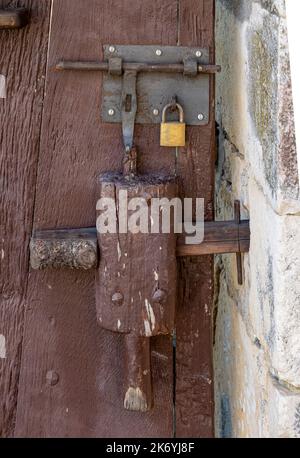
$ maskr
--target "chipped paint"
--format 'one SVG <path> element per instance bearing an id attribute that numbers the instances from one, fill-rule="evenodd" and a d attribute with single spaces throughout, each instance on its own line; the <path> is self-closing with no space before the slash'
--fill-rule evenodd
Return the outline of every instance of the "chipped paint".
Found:
<path id="1" fill-rule="evenodd" d="M 0 359 L 5 359 L 6 357 L 6 340 L 4 336 L 2 335 L 0 335 Z"/>
<path id="2" fill-rule="evenodd" d="M 159 276 L 157 271 L 154 271 L 154 275 L 155 281 L 158 281 L 159 280 Z"/>
<path id="3" fill-rule="evenodd" d="M 130 387 L 126 393 L 124 401 L 124 408 L 131 411 L 135 411 L 144 412 L 148 410 L 147 400 L 146 399 L 144 394 L 141 390 L 141 389 L 137 387 L 137 388 Z"/>
<path id="4" fill-rule="evenodd" d="M 156 321 L 155 316 L 153 309 L 151 305 L 147 299 L 145 299 L 145 305 L 148 317 L 149 322 L 151 327 L 152 333 L 155 329 L 155 325 Z"/>
<path id="5" fill-rule="evenodd" d="M 120 244 L 118 241 L 117 248 L 118 258 L 118 262 L 120 262 L 122 255 Z"/>
<path id="6" fill-rule="evenodd" d="M 152 335 L 152 334 L 149 321 L 148 320 L 144 320 L 145 336 L 147 337 L 151 337 Z"/>
<path id="7" fill-rule="evenodd" d="M 162 354 L 156 351 L 152 351 L 152 356 L 153 356 L 162 360 L 167 361 L 169 360 L 168 356 Z"/>
<path id="8" fill-rule="evenodd" d="M 0 75 L 0 99 L 5 99 L 6 97 L 6 77 L 4 75 Z"/>
<path id="9" fill-rule="evenodd" d="M 121 326 L 121 322 L 122 321 L 118 320 L 117 325 L 118 330 L 120 330 Z"/>

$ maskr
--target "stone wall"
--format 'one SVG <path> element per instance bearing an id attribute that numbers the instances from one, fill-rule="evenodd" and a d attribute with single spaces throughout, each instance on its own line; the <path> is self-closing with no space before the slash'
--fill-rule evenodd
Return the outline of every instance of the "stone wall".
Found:
<path id="1" fill-rule="evenodd" d="M 249 255 L 244 256 L 244 285 L 240 288 L 237 283 L 235 256 L 219 256 L 216 261 L 215 348 L 216 412 L 216 434 L 222 437 L 300 437 L 300 211 L 299 184 L 295 141 L 288 47 L 284 0 L 216 0 L 216 62 L 222 66 L 222 73 L 217 78 L 217 118 L 219 138 L 216 183 L 216 219 L 232 219 L 234 198 L 242 201 L 243 217 L 251 220 L 251 247 Z"/>

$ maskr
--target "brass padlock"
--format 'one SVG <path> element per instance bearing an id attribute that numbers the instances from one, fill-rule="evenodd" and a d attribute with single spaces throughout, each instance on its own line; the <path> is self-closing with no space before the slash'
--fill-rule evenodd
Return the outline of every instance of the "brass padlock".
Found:
<path id="1" fill-rule="evenodd" d="M 181 105 L 177 103 L 176 106 L 179 112 L 179 121 L 173 122 L 166 122 L 166 116 L 167 112 L 174 104 L 168 104 L 164 109 L 162 115 L 162 119 L 160 141 L 160 145 L 164 147 L 181 147 L 185 146 L 186 142 L 185 136 L 186 126 L 184 120 L 184 114 L 183 109 Z"/>

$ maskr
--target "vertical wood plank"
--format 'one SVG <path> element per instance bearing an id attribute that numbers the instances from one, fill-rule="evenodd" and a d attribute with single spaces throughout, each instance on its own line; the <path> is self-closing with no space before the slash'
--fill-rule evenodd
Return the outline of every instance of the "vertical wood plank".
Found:
<path id="1" fill-rule="evenodd" d="M 154 397 L 155 407 L 150 413 L 127 412 L 123 408 L 123 378 L 124 344 L 121 336 L 102 330 L 96 322 L 94 279 L 91 273 L 61 272 L 30 273 L 26 318 L 26 326 L 17 417 L 17 437 L 170 437 L 173 433 L 173 384 L 172 343 L 170 337 L 153 338 L 152 355 Z M 101 75 L 96 73 L 55 73 L 50 69 L 61 59 L 102 59 L 102 46 L 107 43 L 126 44 L 177 44 L 177 0 L 148 0 L 141 2 L 133 0 L 53 0 L 53 6 L 50 45 L 49 68 L 42 134 L 42 146 L 39 166 L 34 228 L 95 225 L 96 191 L 96 178 L 102 172 L 122 169 L 122 145 L 121 126 L 101 124 Z M 136 142 L 141 155 L 141 171 L 163 171 L 170 173 L 174 168 L 173 158 L 158 148 L 159 127 L 138 126 L 136 132 Z"/>
<path id="2" fill-rule="evenodd" d="M 40 136 L 44 89 L 51 0 L 32 0 L 16 1 L 0 0 L 0 8 L 24 6 L 31 10 L 31 24 L 22 30 L 0 31 L 0 74 L 6 77 L 6 99 L 0 99 L 0 182 L 1 186 L 0 199 L 0 334 L 2 343 L 0 365 L 0 437 L 13 436 L 15 420 L 23 333 L 25 297 L 28 273 L 28 247 L 31 231 Z"/>
<path id="3" fill-rule="evenodd" d="M 188 259 L 180 260 L 180 276 L 179 301 L 177 309 L 176 387 L 176 437 L 212 437 L 214 433 L 213 422 L 213 379 L 212 356 L 212 317 L 213 295 L 213 257 L 206 256 L 195 259 Z M 210 123 L 206 126 L 199 128 L 188 128 L 188 147 L 181 152 L 180 159 L 180 175 L 183 181 L 183 196 L 205 198 L 206 221 L 213 219 L 214 173 L 215 124 L 214 115 L 214 86 L 212 77 L 210 100 L 211 100 L 211 110 Z M 211 63 L 214 63 L 214 0 L 180 0 L 179 21 L 179 44 L 187 46 L 201 46 L 210 48 Z"/>

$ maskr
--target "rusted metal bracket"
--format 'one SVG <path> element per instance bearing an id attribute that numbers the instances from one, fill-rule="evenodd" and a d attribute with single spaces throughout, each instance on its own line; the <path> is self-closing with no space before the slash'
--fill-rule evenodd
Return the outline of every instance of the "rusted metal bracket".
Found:
<path id="1" fill-rule="evenodd" d="M 209 121 L 210 106 L 209 108 L 210 75 L 220 71 L 220 66 L 209 64 L 209 49 L 173 46 L 142 46 L 104 45 L 104 62 L 61 61 L 56 66 L 56 70 L 87 71 L 98 71 L 105 72 L 103 83 L 103 89 L 102 118 L 104 122 L 115 123 L 124 122 L 124 88 L 128 87 L 128 75 L 135 74 L 137 79 L 136 83 L 137 91 L 136 96 L 137 106 L 135 122 L 141 124 L 160 124 L 163 107 L 176 95 L 178 101 L 184 110 L 187 125 L 206 125 Z"/>
<path id="2" fill-rule="evenodd" d="M 24 8 L 17 8 L 15 9 L 0 9 L 0 29 L 19 29 L 27 25 L 29 21 L 29 13 L 28 9 Z"/>

